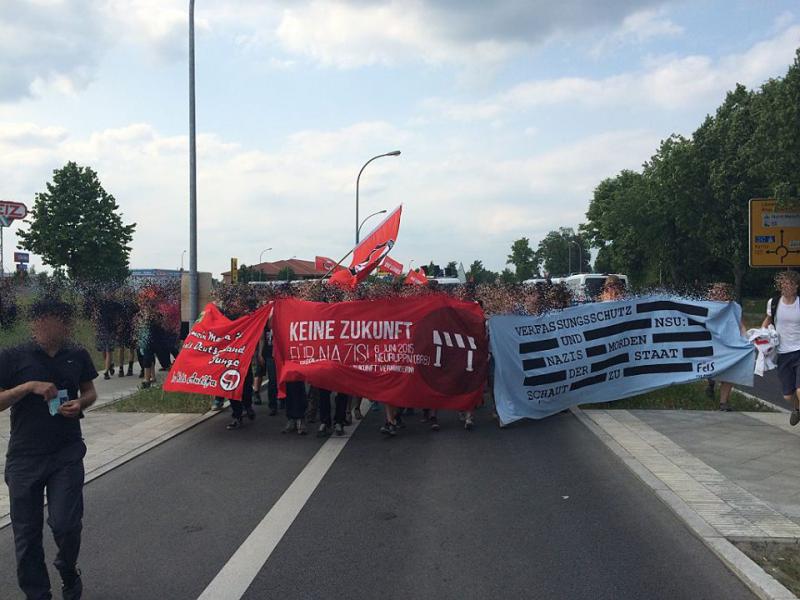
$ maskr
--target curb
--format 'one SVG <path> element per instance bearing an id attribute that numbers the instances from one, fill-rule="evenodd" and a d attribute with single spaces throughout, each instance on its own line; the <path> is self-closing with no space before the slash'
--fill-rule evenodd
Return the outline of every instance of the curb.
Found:
<path id="1" fill-rule="evenodd" d="M 778 412 L 789 414 L 791 411 L 783 407 L 768 401 L 762 399 L 754 395 L 734 387 L 733 390 L 748 399 L 756 402 L 762 405 L 772 409 Z"/>
<path id="2" fill-rule="evenodd" d="M 799 600 L 794 594 L 765 571 L 711 526 L 697 513 L 656 477 L 641 463 L 621 446 L 578 407 L 569 408 L 573 415 L 608 447 L 632 473 L 658 497 L 684 524 L 700 540 L 757 596 L 762 600 Z"/>

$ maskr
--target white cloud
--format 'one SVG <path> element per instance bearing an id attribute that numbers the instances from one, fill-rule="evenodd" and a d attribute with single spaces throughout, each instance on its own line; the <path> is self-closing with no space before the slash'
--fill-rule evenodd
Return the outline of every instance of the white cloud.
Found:
<path id="1" fill-rule="evenodd" d="M 201 267 L 218 273 L 226 269 L 229 256 L 237 256 L 243 264 L 253 263 L 263 247 L 273 246 L 273 258 L 345 253 L 353 237 L 355 179 L 368 147 L 376 154 L 400 147 L 402 156 L 374 161 L 361 178 L 361 215 L 405 203 L 404 222 L 397 250 L 398 259 L 470 261 L 480 257 L 491 268 L 502 268 L 508 245 L 523 234 L 538 240 L 551 229 L 580 222 L 593 187 L 603 178 L 623 168 L 636 168 L 654 149 L 658 136 L 642 130 L 592 136 L 565 146 L 517 158 L 481 149 L 477 140 L 438 139 L 424 131 L 404 130 L 384 122 L 366 122 L 331 131 L 301 131 L 287 137 L 273 153 L 231 142 L 211 133 L 198 135 L 198 200 Z M 96 169 L 106 190 L 116 197 L 126 221 L 138 223 L 131 263 L 137 267 L 175 267 L 188 240 L 187 136 L 166 136 L 145 122 L 74 137 L 59 128 L 7 123 L 0 127 L 0 173 L 8 198 L 31 205 L 35 193 L 43 190 L 53 171 L 69 159 Z M 14 227 L 7 239 L 7 250 L 15 244 Z"/>
<path id="2" fill-rule="evenodd" d="M 704 106 L 720 100 L 726 91 L 733 88 L 737 82 L 750 86 L 757 86 L 770 76 L 781 75 L 793 60 L 795 50 L 800 44 L 800 26 L 791 26 L 772 39 L 759 42 L 743 53 L 729 55 L 715 61 L 711 57 L 699 55 L 680 57 L 672 56 L 649 60 L 646 69 L 637 73 L 625 73 L 601 79 L 572 77 L 524 82 L 484 100 L 475 102 L 456 102 L 441 98 L 431 98 L 423 102 L 423 107 L 453 120 L 483 120 L 494 119 L 511 112 L 569 103 L 592 107 L 612 107 L 643 106 L 671 110 L 694 106 Z"/>
<path id="3" fill-rule="evenodd" d="M 652 39 L 663 37 L 673 37 L 683 34 L 685 29 L 668 18 L 663 7 L 646 9 L 631 14 L 625 17 L 617 29 L 601 39 L 592 49 L 591 54 L 596 57 L 631 43 L 641 44 Z"/>

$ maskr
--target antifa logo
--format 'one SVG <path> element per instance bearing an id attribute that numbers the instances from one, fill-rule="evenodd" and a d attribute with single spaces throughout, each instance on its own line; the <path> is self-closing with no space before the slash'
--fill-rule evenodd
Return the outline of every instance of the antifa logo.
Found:
<path id="1" fill-rule="evenodd" d="M 428 386 L 439 393 L 450 395 L 458 395 L 473 392 L 483 387 L 486 381 L 488 362 L 488 350 L 484 333 L 484 320 L 469 314 L 448 307 L 434 310 L 415 324 L 413 339 L 416 354 L 430 357 L 430 364 L 418 364 L 418 371 Z"/>
<path id="2" fill-rule="evenodd" d="M 228 391 L 233 391 L 238 387 L 241 377 L 238 371 L 234 369 L 229 369 L 222 374 L 220 378 L 220 386 L 223 390 Z"/>
<path id="3" fill-rule="evenodd" d="M 373 248 L 365 259 L 365 260 L 352 267 L 350 270 L 351 274 L 355 275 L 367 268 L 372 264 L 379 262 L 390 252 L 394 245 L 394 240 L 390 239 L 383 243 L 379 244 Z"/>

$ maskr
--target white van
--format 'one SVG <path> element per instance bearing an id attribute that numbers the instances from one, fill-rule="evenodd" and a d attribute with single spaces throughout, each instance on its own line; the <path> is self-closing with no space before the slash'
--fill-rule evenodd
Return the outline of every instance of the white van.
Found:
<path id="1" fill-rule="evenodd" d="M 559 282 L 565 284 L 572 293 L 574 301 L 579 302 L 589 302 L 597 299 L 597 298 L 602 291 L 605 283 L 610 274 L 578 274 L 560 278 Z M 613 274 L 621 281 L 624 288 L 627 289 L 628 285 L 628 279 L 626 275 L 620 274 Z M 553 279 L 554 284 L 556 279 Z"/>

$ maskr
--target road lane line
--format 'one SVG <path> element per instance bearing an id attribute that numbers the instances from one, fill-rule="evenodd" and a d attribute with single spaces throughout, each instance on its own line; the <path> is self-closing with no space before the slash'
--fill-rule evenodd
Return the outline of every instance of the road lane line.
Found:
<path id="1" fill-rule="evenodd" d="M 199 597 L 198 600 L 240 600 L 246 592 L 304 506 L 362 421 L 358 421 L 353 425 L 349 435 L 341 437 L 332 436 L 322 446 L 244 542 L 228 561 Z M 362 400 L 361 409 L 365 416 L 371 404 L 368 400 Z"/>

